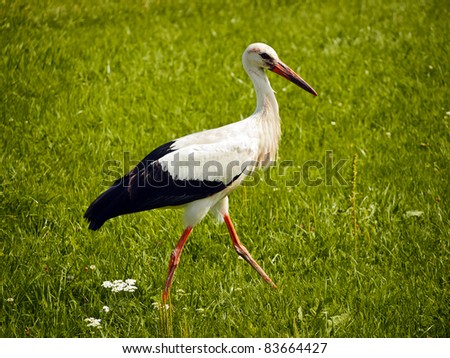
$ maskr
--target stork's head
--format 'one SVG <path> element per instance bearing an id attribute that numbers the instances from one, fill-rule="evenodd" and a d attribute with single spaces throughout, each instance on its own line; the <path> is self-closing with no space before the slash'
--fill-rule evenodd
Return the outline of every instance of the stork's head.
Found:
<path id="1" fill-rule="evenodd" d="M 285 78 L 315 96 L 317 96 L 316 92 L 310 85 L 291 69 L 280 60 L 274 49 L 267 45 L 262 43 L 253 43 L 247 47 L 243 54 L 242 60 L 244 67 L 247 71 L 258 68 L 261 69 L 267 69 Z"/>

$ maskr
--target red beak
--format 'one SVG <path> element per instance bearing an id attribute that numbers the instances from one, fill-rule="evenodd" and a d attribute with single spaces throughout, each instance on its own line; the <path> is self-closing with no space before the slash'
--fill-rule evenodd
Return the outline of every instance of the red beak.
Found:
<path id="1" fill-rule="evenodd" d="M 291 82 L 315 96 L 317 96 L 317 92 L 304 80 L 297 74 L 291 69 L 281 61 L 276 62 L 271 68 L 268 68 L 275 73 L 285 78 Z"/>

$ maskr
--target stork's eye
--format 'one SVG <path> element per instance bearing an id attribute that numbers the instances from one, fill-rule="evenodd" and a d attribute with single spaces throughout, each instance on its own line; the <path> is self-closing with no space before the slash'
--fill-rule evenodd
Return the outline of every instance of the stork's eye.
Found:
<path id="1" fill-rule="evenodd" d="M 263 59 L 267 60 L 271 60 L 272 59 L 271 56 L 266 53 L 261 53 L 260 55 Z"/>

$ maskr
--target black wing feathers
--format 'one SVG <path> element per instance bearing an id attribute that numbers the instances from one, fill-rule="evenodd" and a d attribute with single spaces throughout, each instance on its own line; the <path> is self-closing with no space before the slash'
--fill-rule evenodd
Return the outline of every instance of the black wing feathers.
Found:
<path id="1" fill-rule="evenodd" d="M 163 170 L 158 159 L 173 151 L 172 147 L 174 140 L 157 148 L 144 158 L 136 167 L 123 177 L 115 181 L 113 185 L 98 197 L 89 207 L 84 216 L 90 223 L 89 228 L 96 231 L 109 219 L 121 215 L 168 206 L 177 206 L 210 196 L 224 189 L 227 185 L 220 181 L 182 180 L 173 178 L 169 172 Z"/>

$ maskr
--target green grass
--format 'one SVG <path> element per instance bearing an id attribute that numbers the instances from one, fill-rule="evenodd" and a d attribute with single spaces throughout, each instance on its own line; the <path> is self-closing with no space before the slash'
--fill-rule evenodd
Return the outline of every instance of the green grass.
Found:
<path id="1" fill-rule="evenodd" d="M 2 1 L 0 6 L 2 153 L 1 186 L 1 219 L 2 337 L 163 337 L 450 337 L 450 196 L 450 121 L 449 60 L 450 6 L 448 1 L 251 1 L 216 2 L 176 1 L 95 2 L 89 1 Z M 161 210 L 111 219 L 99 232 L 90 232 L 82 217 L 88 205 L 114 178 L 158 145 L 185 134 L 222 125 L 246 117 L 255 109 L 255 94 L 239 60 L 246 45 L 256 41 L 270 43 L 284 61 L 303 76 L 319 93 L 317 99 L 270 72 L 269 76 L 278 99 L 283 129 L 279 160 L 293 161 L 283 174 L 278 166 L 257 177 L 276 180 L 276 187 L 263 183 L 238 189 L 230 198 L 231 214 L 242 241 L 280 289 L 272 290 L 234 251 L 224 225 L 215 225 L 210 217 L 197 226 L 185 247 L 172 289 L 173 312 L 167 322 L 151 304 L 160 301 L 170 254 L 183 229 L 179 210 Z M 332 151 L 334 161 L 347 160 L 340 171 L 346 183 L 288 185 L 309 159 L 325 163 L 326 151 Z M 100 286 L 104 280 L 136 278 L 138 291 L 113 293 Z M 83 320 L 88 317 L 102 318 L 102 330 L 88 328 Z M 325 178 L 326 169 L 310 170 L 313 179 Z M 99 313 L 105 304 L 111 308 L 110 313 Z M 351 165 L 356 154 L 356 177 Z"/>

